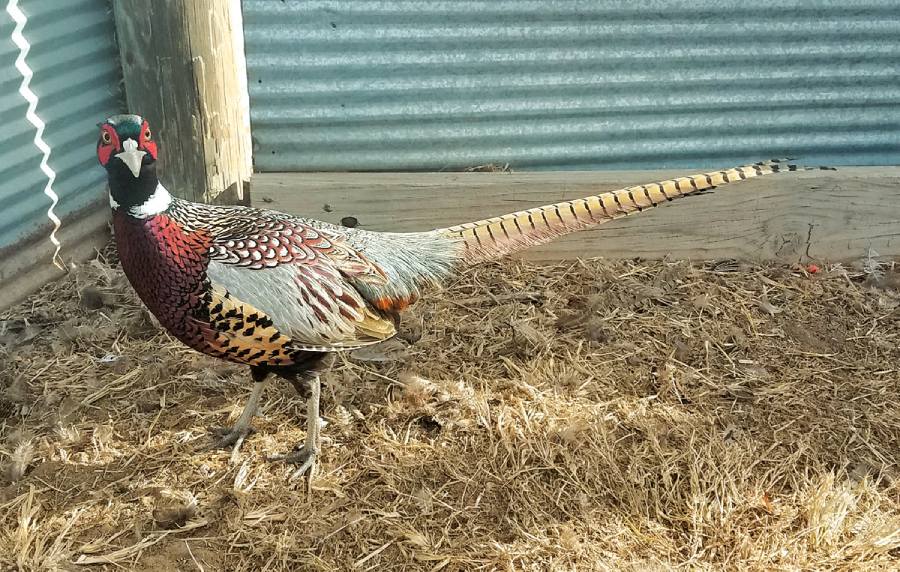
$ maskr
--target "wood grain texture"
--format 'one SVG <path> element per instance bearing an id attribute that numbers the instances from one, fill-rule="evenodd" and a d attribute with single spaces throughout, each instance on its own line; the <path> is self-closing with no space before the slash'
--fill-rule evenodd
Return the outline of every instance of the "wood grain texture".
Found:
<path id="1" fill-rule="evenodd" d="M 568 236 L 522 254 L 533 260 L 554 260 L 589 256 L 698 259 L 733 258 L 752 261 L 773 260 L 791 262 L 807 260 L 850 261 L 862 258 L 870 247 L 885 256 L 900 256 L 900 167 L 856 167 L 830 171 L 784 173 L 722 186 L 711 193 L 681 199 L 661 207 Z M 362 228 L 385 231 L 412 231 L 441 227 L 531 207 L 693 173 L 670 171 L 484 173 L 270 173 L 253 175 L 252 190 L 254 205 L 340 224 L 345 217 L 355 217 Z"/>
<path id="2" fill-rule="evenodd" d="M 201 202 L 241 202 L 252 171 L 249 115 L 240 0 L 115 0 L 114 7 L 118 40 L 129 112 L 139 114 L 149 121 L 161 145 L 161 178 L 169 190 L 178 196 Z"/>

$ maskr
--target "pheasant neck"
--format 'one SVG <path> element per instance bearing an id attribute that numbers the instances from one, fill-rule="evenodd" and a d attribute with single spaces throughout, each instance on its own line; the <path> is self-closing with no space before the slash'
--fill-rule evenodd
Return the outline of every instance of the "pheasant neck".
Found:
<path id="1" fill-rule="evenodd" d="M 155 171 L 155 165 L 143 165 L 139 177 L 134 177 L 127 168 L 110 170 L 108 179 L 110 206 L 114 209 L 135 218 L 144 219 L 155 216 L 167 210 L 171 204 L 172 198 L 170 194 L 159 181 Z"/>

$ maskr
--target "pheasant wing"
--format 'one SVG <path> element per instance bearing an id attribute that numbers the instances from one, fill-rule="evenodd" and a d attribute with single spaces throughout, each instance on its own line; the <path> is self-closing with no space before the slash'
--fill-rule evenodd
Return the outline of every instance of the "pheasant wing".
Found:
<path id="1" fill-rule="evenodd" d="M 253 220 L 243 217 L 226 226 L 222 220 L 218 221 L 213 244 L 210 249 L 208 276 L 214 288 L 223 288 L 233 297 L 265 313 L 283 335 L 289 336 L 298 348 L 322 351 L 350 349 L 383 341 L 396 333 L 394 322 L 368 303 L 352 283 L 384 284 L 387 279 L 381 269 L 348 244 L 339 233 L 315 227 L 298 219 L 270 216 Z"/>

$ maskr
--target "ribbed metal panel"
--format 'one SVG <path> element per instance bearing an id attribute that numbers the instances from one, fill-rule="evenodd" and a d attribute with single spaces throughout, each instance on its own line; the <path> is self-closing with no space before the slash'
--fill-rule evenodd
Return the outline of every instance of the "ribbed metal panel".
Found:
<path id="1" fill-rule="evenodd" d="M 626 3 L 603 0 L 369 1 L 243 0 L 243 6 L 256 168 L 265 171 L 454 169 L 491 162 L 508 163 L 519 169 L 556 169 L 706 167 L 789 154 L 817 164 L 900 164 L 900 0 L 649 0 Z"/>
<path id="2" fill-rule="evenodd" d="M 32 46 L 26 60 L 34 72 L 30 87 L 40 97 L 36 113 L 46 124 L 44 138 L 52 150 L 49 165 L 58 174 L 53 188 L 61 199 L 55 212 L 61 219 L 103 198 L 106 174 L 97 165 L 95 155 L 97 123 L 119 109 L 118 87 L 121 80 L 114 37 L 114 23 L 106 0 L 67 0 L 63 2 L 28 0 L 20 2 L 20 7 L 29 19 L 22 33 Z M 50 224 L 46 212 L 51 202 L 43 192 L 47 179 L 39 169 L 42 154 L 34 145 L 35 127 L 25 120 L 26 102 L 18 92 L 22 77 L 13 65 L 20 52 L 10 38 L 15 23 L 3 9 L 0 13 L 0 125 L 4 126 L 0 143 L 0 249 L 15 245 Z"/>

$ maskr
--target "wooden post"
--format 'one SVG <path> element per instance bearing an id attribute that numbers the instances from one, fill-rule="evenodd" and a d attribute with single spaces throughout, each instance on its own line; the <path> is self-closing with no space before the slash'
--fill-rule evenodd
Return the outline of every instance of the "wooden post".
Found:
<path id="1" fill-rule="evenodd" d="M 162 182 L 175 195 L 197 201 L 225 203 L 248 202 L 252 161 L 249 118 L 249 105 L 240 0 L 114 0 L 114 12 L 128 108 L 129 112 L 141 115 L 150 122 L 161 147 L 160 168 Z"/>

